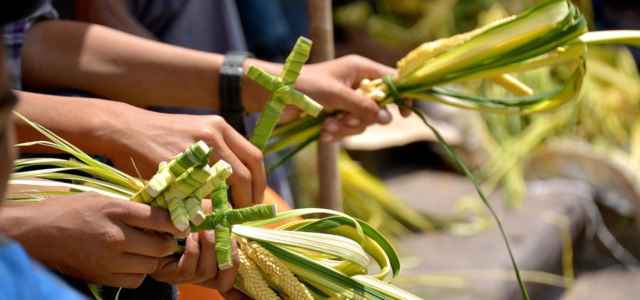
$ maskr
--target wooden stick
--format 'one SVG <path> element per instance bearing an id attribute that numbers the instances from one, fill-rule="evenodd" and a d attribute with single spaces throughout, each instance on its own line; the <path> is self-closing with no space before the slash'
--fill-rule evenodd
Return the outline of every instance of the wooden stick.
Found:
<path id="1" fill-rule="evenodd" d="M 333 59 L 335 55 L 333 36 L 333 29 L 332 6 L 330 0 L 308 0 L 309 31 L 313 44 L 310 61 L 315 63 L 328 60 Z M 339 144 L 335 142 L 325 143 L 319 141 L 317 159 L 319 175 L 319 201 L 318 205 L 323 208 L 338 210 L 342 210 L 342 198 L 339 174 L 337 165 L 338 159 Z"/>

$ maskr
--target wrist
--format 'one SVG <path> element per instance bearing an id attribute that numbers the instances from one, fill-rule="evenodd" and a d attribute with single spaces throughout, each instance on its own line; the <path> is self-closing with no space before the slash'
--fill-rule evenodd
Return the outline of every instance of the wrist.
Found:
<path id="1" fill-rule="evenodd" d="M 220 106 L 220 115 L 239 133 L 243 135 L 247 134 L 244 122 L 244 116 L 246 112 L 242 98 L 242 81 L 244 74 L 244 63 L 247 58 L 251 57 L 251 53 L 240 51 L 232 51 L 225 54 L 223 64 L 219 72 L 219 77 L 218 81 Z"/>
<path id="2" fill-rule="evenodd" d="M 85 136 L 90 138 L 82 139 L 88 141 L 82 149 L 93 154 L 101 155 L 107 157 L 113 157 L 118 155 L 123 149 L 128 136 L 131 130 L 135 130 L 135 123 L 131 122 L 136 119 L 141 120 L 145 118 L 139 113 L 145 113 L 144 110 L 121 102 L 102 100 L 96 100 L 95 114 L 93 114 L 85 127 Z"/>
<path id="3" fill-rule="evenodd" d="M 40 236 L 39 231 L 42 232 L 48 225 L 40 224 L 40 219 L 36 213 L 43 207 L 32 207 L 35 206 L 40 206 L 43 204 L 4 204 L 0 212 L 0 232 L 4 235 L 20 243 L 31 256 L 37 259 L 46 265 L 53 266 L 51 257 L 49 257 L 45 247 L 41 243 L 44 239 Z"/>
<path id="4" fill-rule="evenodd" d="M 2 208 L 0 211 L 0 233 L 13 239 L 19 241 L 21 240 L 20 236 L 21 236 L 20 232 L 26 228 L 24 221 L 26 217 L 25 214 L 30 210 L 23 207 L 23 205 L 10 204 L 3 204 Z"/>

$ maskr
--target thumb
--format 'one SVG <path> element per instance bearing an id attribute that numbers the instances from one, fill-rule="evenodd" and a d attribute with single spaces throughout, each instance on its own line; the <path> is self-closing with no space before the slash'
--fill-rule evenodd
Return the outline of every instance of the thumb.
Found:
<path id="1" fill-rule="evenodd" d="M 170 234 L 174 236 L 184 236 L 185 232 L 178 230 L 173 224 L 169 215 L 168 211 L 150 206 L 145 204 L 133 202 L 122 202 L 125 206 L 125 210 L 121 213 L 120 218 L 123 222 L 134 227 L 162 232 Z"/>

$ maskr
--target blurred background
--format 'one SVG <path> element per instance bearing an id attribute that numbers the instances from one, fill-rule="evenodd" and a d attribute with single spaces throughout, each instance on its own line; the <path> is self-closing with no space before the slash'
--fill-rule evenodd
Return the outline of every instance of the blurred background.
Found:
<path id="1" fill-rule="evenodd" d="M 632 299 L 637 296 L 639 242 L 640 190 L 638 173 L 640 169 L 639 79 L 636 65 L 640 52 L 622 47 L 590 47 L 587 64 L 588 72 L 580 100 L 558 110 L 530 117 L 494 115 L 446 108 L 436 104 L 417 104 L 437 123 L 439 128 L 483 180 L 485 192 L 492 194 L 493 203 L 498 206 L 533 297 L 540 299 Z M 471 192 L 472 188 L 451 166 L 429 133 L 415 134 L 420 122 L 409 124 L 395 123 L 385 130 L 370 130 L 361 136 L 347 140 L 345 145 L 352 157 L 368 170 L 383 180 L 396 201 L 423 215 L 433 227 L 423 227 L 420 234 L 405 221 L 408 214 L 383 208 L 389 214 L 401 217 L 381 217 L 380 226 L 396 237 L 397 245 L 405 260 L 405 271 L 396 283 L 428 299 L 519 299 L 513 277 L 508 274 L 508 263 L 496 230 Z M 392 65 L 412 49 L 425 42 L 468 31 L 487 23 L 519 12 L 541 1 L 450 0 L 362 1 L 334 1 L 336 46 L 340 54 L 355 53 Z M 592 30 L 619 29 L 639 29 L 640 4 L 634 1 L 598 1 L 574 1 L 588 19 Z M 529 85 L 543 88 L 552 86 L 559 74 L 552 70 L 542 70 L 519 77 Z M 350 206 L 351 199 L 347 183 L 343 189 L 345 209 L 361 212 L 363 208 Z M 497 96 L 500 92 L 478 86 L 479 93 Z M 376 211 L 370 207 L 367 217 L 375 218 Z"/>
<path id="2" fill-rule="evenodd" d="M 639 243 L 638 220 L 640 206 L 638 173 L 640 169 L 639 80 L 636 65 L 640 52 L 622 47 L 590 47 L 585 86 L 579 100 L 558 110 L 530 117 L 504 116 L 465 111 L 420 103 L 420 108 L 427 112 L 484 182 L 484 187 L 500 210 L 533 297 L 540 299 L 631 299 L 637 296 Z M 407 136 L 402 142 L 384 143 L 384 133 L 348 140 L 346 146 L 361 165 L 384 180 L 394 199 L 425 216 L 433 226 L 421 234 L 409 226 L 411 233 L 392 232 L 405 261 L 405 271 L 397 283 L 428 299 L 519 299 L 513 277 L 506 273 L 508 262 L 496 231 L 471 192 L 471 187 L 446 160 L 430 135 L 411 134 L 411 128 L 420 128 L 417 124 L 396 124 L 385 133 Z M 519 12 L 540 1 L 448 0 L 426 1 L 409 0 L 405 1 L 335 1 L 336 47 L 341 54 L 357 53 L 391 65 L 412 49 L 425 42 L 453 35 Z M 588 1 L 574 1 L 589 20 L 592 30 L 640 28 L 640 5 L 633 1 Z M 549 69 L 520 77 L 530 86 L 552 87 L 558 74 Z M 382 228 L 394 228 L 392 218 L 384 218 Z M 345 192 L 345 209 L 349 210 L 350 193 Z M 500 92 L 478 88 L 481 93 L 493 95 Z M 366 139 L 377 140 L 379 145 L 372 146 Z"/>

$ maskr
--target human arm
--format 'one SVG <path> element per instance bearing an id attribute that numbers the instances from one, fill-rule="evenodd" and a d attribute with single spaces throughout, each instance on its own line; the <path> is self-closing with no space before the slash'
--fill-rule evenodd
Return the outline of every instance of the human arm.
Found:
<path id="1" fill-rule="evenodd" d="M 18 92 L 21 99 L 17 111 L 48 128 L 88 153 L 100 155 L 110 158 L 118 168 L 135 176 L 139 170 L 144 178 L 150 178 L 156 171 L 159 162 L 168 160 L 198 140 L 203 140 L 214 149 L 213 160 L 223 159 L 229 163 L 234 171 L 229 180 L 235 206 L 241 207 L 262 202 L 263 194 L 266 184 L 266 177 L 261 152 L 234 130 L 221 117 L 156 113 L 122 103 L 91 98 L 65 97 L 23 92 Z M 19 142 L 38 140 L 44 138 L 26 123 L 16 121 Z M 34 149 L 39 152 L 44 149 Z"/>
<path id="2" fill-rule="evenodd" d="M 41 88 L 79 89 L 107 99 L 116 99 L 139 107 L 158 106 L 173 106 L 207 108 L 218 108 L 217 90 L 218 70 L 222 62 L 221 56 L 173 46 L 138 37 L 102 26 L 72 21 L 53 20 L 41 22 L 33 26 L 27 33 L 22 54 L 23 83 L 27 86 Z"/>
<path id="3" fill-rule="evenodd" d="M 161 258 L 174 253 L 178 248 L 173 236 L 183 234 L 174 228 L 168 215 L 165 211 L 142 204 L 103 197 L 96 194 L 84 193 L 73 196 L 50 198 L 36 204 L 20 205 L 5 205 L 0 212 L 0 232 L 20 242 L 30 255 L 50 267 L 72 277 L 95 283 L 125 287 L 137 287 L 147 274 L 154 272 L 158 267 Z"/>
<path id="4" fill-rule="evenodd" d="M 219 270 L 216 256 L 215 245 L 215 235 L 214 231 L 204 231 L 189 234 L 185 242 L 184 253 L 180 256 L 167 257 L 161 260 L 158 268 L 156 272 L 149 275 L 156 280 L 175 284 L 184 283 L 194 283 L 209 288 L 213 288 L 224 294 L 226 299 L 228 293 L 232 293 L 232 289 L 238 269 L 239 264 L 237 254 L 237 246 L 234 240 L 232 247 L 233 267 L 223 270 Z M 204 210 L 208 213 L 212 212 L 211 200 L 203 200 L 202 204 Z"/>
<path id="5" fill-rule="evenodd" d="M 220 54 L 202 52 L 168 45 L 134 36 L 101 26 L 69 21 L 47 21 L 38 24 L 28 32 L 23 51 L 23 72 L 25 84 L 32 87 L 81 89 L 109 99 L 117 99 L 138 106 L 146 107 L 151 105 L 168 106 L 219 108 L 218 89 L 218 72 L 224 59 Z M 360 80 L 366 77 L 378 77 L 393 71 L 389 68 L 358 56 L 347 56 L 342 58 L 323 63 L 310 65 L 304 68 L 297 82 L 297 88 L 323 104 L 328 111 L 337 110 L 346 111 L 346 116 L 336 123 L 334 135 L 338 136 L 361 131 L 368 125 L 375 123 L 388 123 L 391 115 L 377 106 L 374 101 L 354 92 Z M 257 84 L 244 77 L 243 81 L 242 100 L 247 110 L 251 112 L 262 111 L 269 95 Z M 273 74 L 279 73 L 282 65 L 249 58 L 245 63 L 245 71 L 249 65 L 257 66 Z M 60 40 L 69 41 L 63 44 Z"/>

